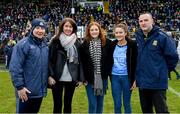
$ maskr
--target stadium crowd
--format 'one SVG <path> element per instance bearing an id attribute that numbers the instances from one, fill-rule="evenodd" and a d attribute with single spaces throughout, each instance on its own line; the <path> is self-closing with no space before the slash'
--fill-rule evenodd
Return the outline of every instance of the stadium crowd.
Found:
<path id="1" fill-rule="evenodd" d="M 73 17 L 76 22 L 78 26 L 86 26 L 89 22 L 89 21 L 93 19 L 101 23 L 107 31 L 111 32 L 113 25 L 122 21 L 126 21 L 128 25 L 131 32 L 134 32 L 136 29 L 138 24 L 137 19 L 140 12 L 146 11 L 150 11 L 155 19 L 157 24 L 161 27 L 168 31 L 180 31 L 180 0 L 148 0 L 144 1 L 140 0 L 109 0 L 109 13 L 103 13 L 103 6 L 89 7 L 91 6 L 82 7 L 76 0 L 73 5 L 75 8 L 75 14 L 71 14 L 72 2 L 67 0 L 55 1 L 48 3 L 49 2 L 43 3 L 37 1 L 28 3 L 24 1 L 19 0 L 22 2 L 12 3 L 7 3 L 1 2 L 0 5 L 0 42 L 7 42 L 8 39 L 13 39 L 17 41 L 25 36 L 29 27 L 30 27 L 28 23 L 34 18 L 39 17 L 43 17 L 48 23 L 48 33 L 47 33 L 49 37 L 53 36 L 55 32 L 55 29 L 60 21 L 65 17 Z"/>

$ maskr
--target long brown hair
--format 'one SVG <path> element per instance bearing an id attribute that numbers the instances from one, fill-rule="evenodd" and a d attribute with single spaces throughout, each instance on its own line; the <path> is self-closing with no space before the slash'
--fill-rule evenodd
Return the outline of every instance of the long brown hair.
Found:
<path id="1" fill-rule="evenodd" d="M 86 31 L 85 39 L 88 43 L 89 42 L 93 39 L 90 34 L 90 30 L 91 26 L 96 25 L 98 27 L 99 31 L 99 36 L 97 36 L 101 39 L 102 45 L 102 47 L 105 46 L 106 41 L 105 34 L 104 30 L 102 29 L 100 24 L 96 22 L 92 22 L 87 26 Z"/>
<path id="2" fill-rule="evenodd" d="M 63 31 L 63 27 L 66 22 L 68 22 L 72 25 L 73 29 L 72 34 L 75 33 L 76 35 L 77 30 L 77 26 L 75 22 L 72 18 L 64 18 L 59 24 L 59 28 L 58 26 L 59 29 L 57 35 L 55 37 L 54 36 L 52 40 L 58 39 L 60 35 Z"/>

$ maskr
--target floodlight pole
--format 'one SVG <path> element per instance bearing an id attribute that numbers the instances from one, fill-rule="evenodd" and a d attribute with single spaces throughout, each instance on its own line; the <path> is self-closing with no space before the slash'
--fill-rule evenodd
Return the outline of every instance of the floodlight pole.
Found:
<path id="1" fill-rule="evenodd" d="M 74 8 L 74 0 L 72 0 L 72 8 Z"/>
<path id="2" fill-rule="evenodd" d="M 75 13 L 74 2 L 74 1 L 75 0 L 72 0 L 72 7 L 71 9 L 72 19 Z"/>

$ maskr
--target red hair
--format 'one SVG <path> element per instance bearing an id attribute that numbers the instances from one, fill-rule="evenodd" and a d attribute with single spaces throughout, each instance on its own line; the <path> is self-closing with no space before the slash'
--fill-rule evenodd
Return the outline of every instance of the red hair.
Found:
<path id="1" fill-rule="evenodd" d="M 105 36 L 105 32 L 102 28 L 100 24 L 96 22 L 92 22 L 87 26 L 86 30 L 86 34 L 85 39 L 88 43 L 89 42 L 93 39 L 91 35 L 90 34 L 90 29 L 93 25 L 97 26 L 99 30 L 99 34 L 98 38 L 100 38 L 102 43 L 102 47 L 105 46 L 106 40 Z"/>

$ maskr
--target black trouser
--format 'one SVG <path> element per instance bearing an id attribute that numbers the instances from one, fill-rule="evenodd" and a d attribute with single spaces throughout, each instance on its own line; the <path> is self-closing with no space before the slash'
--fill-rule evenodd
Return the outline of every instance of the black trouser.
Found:
<path id="1" fill-rule="evenodd" d="M 64 90 L 64 108 L 63 112 L 66 113 L 71 113 L 71 110 L 72 100 L 75 88 L 75 84 L 71 82 L 56 82 L 56 83 L 52 88 L 53 98 L 54 104 L 54 108 L 53 112 L 56 113 L 62 113 L 62 100 L 63 88 Z"/>
<path id="2" fill-rule="evenodd" d="M 140 102 L 142 111 L 144 113 L 153 113 L 153 105 L 155 108 L 156 113 L 169 113 L 168 110 L 168 108 L 166 102 L 166 90 L 164 89 L 159 89 L 161 90 L 155 89 L 156 90 L 150 89 L 139 89 Z"/>
<path id="3" fill-rule="evenodd" d="M 42 100 L 42 96 L 41 98 L 29 98 L 27 101 L 23 102 L 18 98 L 17 99 L 17 110 L 16 108 L 17 111 L 15 112 L 20 113 L 38 113 L 41 105 Z"/>
<path id="4" fill-rule="evenodd" d="M 7 64 L 6 68 L 9 69 L 10 59 L 11 61 L 11 56 L 8 56 L 7 59 Z"/>

